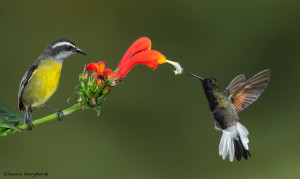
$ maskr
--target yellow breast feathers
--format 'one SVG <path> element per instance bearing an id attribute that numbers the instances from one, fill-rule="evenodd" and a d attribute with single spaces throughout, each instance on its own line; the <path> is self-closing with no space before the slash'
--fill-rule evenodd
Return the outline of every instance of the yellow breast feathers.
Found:
<path id="1" fill-rule="evenodd" d="M 41 62 L 38 66 L 38 68 L 34 71 L 25 88 L 22 96 L 22 100 L 24 104 L 29 106 L 29 105 L 33 107 L 38 107 L 42 105 L 47 102 L 47 101 L 53 94 L 56 90 L 59 84 L 60 76 L 61 74 L 62 64 L 54 60 L 44 60 L 46 61 L 41 61 Z"/>

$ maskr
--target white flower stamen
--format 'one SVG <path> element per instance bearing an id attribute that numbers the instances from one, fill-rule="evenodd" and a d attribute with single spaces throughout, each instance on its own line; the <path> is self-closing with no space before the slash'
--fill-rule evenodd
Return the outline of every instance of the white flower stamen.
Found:
<path id="1" fill-rule="evenodd" d="M 183 73 L 183 69 L 178 62 L 174 62 L 169 60 L 166 60 L 166 62 L 172 64 L 175 68 L 175 70 L 173 70 L 175 74 L 175 75 L 182 74 Z"/>

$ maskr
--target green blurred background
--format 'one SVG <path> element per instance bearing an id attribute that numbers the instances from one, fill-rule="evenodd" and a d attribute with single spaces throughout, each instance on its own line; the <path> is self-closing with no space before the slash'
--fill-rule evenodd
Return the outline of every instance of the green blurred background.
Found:
<path id="1" fill-rule="evenodd" d="M 202 87 L 199 81 L 186 75 L 174 76 L 172 65 L 161 65 L 155 72 L 144 66 L 135 67 L 119 85 L 113 89 L 103 105 L 100 117 L 96 117 L 96 111 L 89 110 L 66 116 L 63 122 L 54 121 L 35 127 L 31 133 L 26 131 L 0 139 L 0 178 L 5 178 L 3 172 L 49 172 L 48 178 L 61 178 L 150 179 L 239 178 L 299 178 L 300 174 L 299 91 L 300 25 L 300 1 L 289 0 L 230 1 L 215 0 L 153 1 L 74 1 L 18 1 L 0 0 L 0 21 L 1 87 L 0 100 L 17 110 L 17 96 L 19 84 L 23 74 L 45 48 L 49 44 L 56 39 L 64 37 L 74 41 L 78 47 L 87 52 L 89 56 L 74 55 L 65 61 L 59 88 L 53 97 L 49 100 L 48 105 L 63 109 L 70 107 L 66 100 L 73 92 L 85 64 L 102 60 L 106 62 L 107 67 L 114 69 L 129 46 L 139 37 L 146 36 L 151 39 L 153 49 L 158 50 L 171 60 L 180 62 L 186 72 L 191 72 L 204 77 L 215 76 L 219 81 L 223 90 L 236 75 L 243 73 L 249 78 L 264 69 L 271 69 L 271 81 L 259 100 L 240 114 L 241 121 L 250 131 L 250 150 L 253 156 L 247 161 L 229 163 L 228 157 L 224 162 L 218 154 L 218 146 L 222 133 L 215 130 Z M 42 108 L 34 111 L 33 115 L 35 119 L 50 114 L 49 110 Z"/>

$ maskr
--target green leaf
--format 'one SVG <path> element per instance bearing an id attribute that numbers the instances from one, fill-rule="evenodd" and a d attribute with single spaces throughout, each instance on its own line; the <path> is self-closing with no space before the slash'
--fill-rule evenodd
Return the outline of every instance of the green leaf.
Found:
<path id="1" fill-rule="evenodd" d="M 21 132 L 21 130 L 17 128 L 14 124 L 9 122 L 9 119 L 5 118 L 4 118 L 0 116 L 0 131 L 3 131 L 7 129 L 12 129 L 16 131 Z"/>
<path id="2" fill-rule="evenodd" d="M 20 131 L 16 126 L 22 123 L 22 116 L 17 112 L 11 109 L 10 107 L 3 103 L 0 103 L 0 131 L 2 131 L 8 128 L 18 131 Z"/>

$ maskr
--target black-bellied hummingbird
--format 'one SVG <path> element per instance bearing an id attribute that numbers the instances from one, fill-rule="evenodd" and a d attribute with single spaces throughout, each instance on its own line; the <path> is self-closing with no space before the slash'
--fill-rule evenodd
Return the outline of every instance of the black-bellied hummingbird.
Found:
<path id="1" fill-rule="evenodd" d="M 239 162 L 243 157 L 247 160 L 249 155 L 251 156 L 248 145 L 249 141 L 248 137 L 249 132 L 239 121 L 238 113 L 257 100 L 266 87 L 268 83 L 270 75 L 270 70 L 264 70 L 245 82 L 245 75 L 242 74 L 233 79 L 224 92 L 221 92 L 217 81 L 214 77 L 204 78 L 200 77 L 191 73 L 188 74 L 197 78 L 202 82 L 203 88 L 206 96 L 208 100 L 210 111 L 215 123 L 215 129 L 223 131 L 223 134 L 219 146 L 219 155 L 225 160 L 229 152 L 229 160 L 233 162 L 234 155 Z"/>

